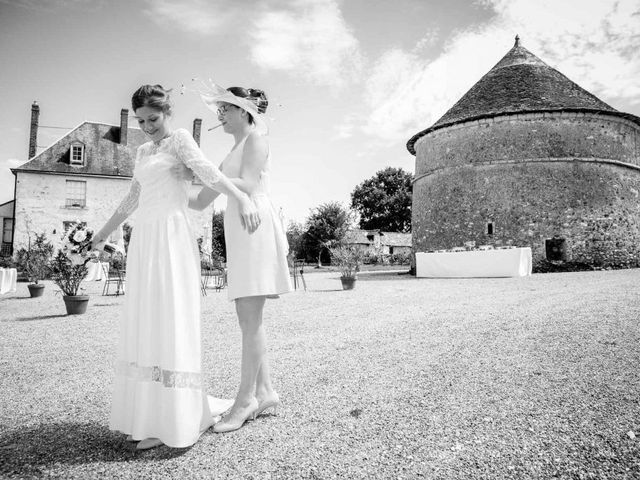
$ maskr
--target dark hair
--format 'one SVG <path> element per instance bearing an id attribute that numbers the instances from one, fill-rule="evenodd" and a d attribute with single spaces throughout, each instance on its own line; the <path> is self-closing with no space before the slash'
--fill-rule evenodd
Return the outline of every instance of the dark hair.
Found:
<path id="1" fill-rule="evenodd" d="M 264 91 L 257 89 L 246 88 L 240 87 L 230 87 L 226 89 L 236 96 L 246 98 L 251 101 L 255 104 L 259 113 L 265 113 L 268 105 L 268 100 L 266 95 Z M 250 123 L 255 123 L 252 116 L 248 111 Z"/>
<path id="2" fill-rule="evenodd" d="M 134 93 L 131 100 L 133 112 L 142 107 L 147 106 L 159 110 L 166 114 L 172 114 L 172 105 L 169 94 L 172 89 L 166 90 L 160 85 L 147 85 L 140 86 Z"/>

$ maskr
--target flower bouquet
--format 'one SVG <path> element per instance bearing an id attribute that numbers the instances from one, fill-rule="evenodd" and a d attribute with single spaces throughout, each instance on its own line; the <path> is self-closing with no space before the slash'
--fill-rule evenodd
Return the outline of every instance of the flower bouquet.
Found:
<path id="1" fill-rule="evenodd" d="M 52 261 L 49 267 L 52 279 L 61 290 L 69 313 L 69 302 L 84 301 L 84 311 L 75 313 L 84 313 L 88 301 L 88 297 L 78 296 L 78 291 L 81 283 L 88 271 L 86 265 L 88 262 L 96 257 L 95 252 L 88 252 L 94 232 L 86 227 L 86 222 L 78 222 L 66 231 L 64 235 L 62 247 Z M 70 299 L 68 297 L 76 297 L 81 300 Z"/>

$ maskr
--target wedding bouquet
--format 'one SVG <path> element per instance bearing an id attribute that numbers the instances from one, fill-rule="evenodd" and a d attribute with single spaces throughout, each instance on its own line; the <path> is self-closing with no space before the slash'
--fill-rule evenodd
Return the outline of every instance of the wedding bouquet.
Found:
<path id="1" fill-rule="evenodd" d="M 88 253 L 91 243 L 94 231 L 88 228 L 86 222 L 75 222 L 65 233 L 63 238 L 62 251 L 69 259 L 73 265 L 84 265 L 94 257 Z"/>

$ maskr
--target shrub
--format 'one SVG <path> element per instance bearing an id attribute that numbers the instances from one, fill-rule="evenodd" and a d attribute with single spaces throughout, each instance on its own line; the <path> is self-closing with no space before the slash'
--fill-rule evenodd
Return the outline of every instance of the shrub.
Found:
<path id="1" fill-rule="evenodd" d="M 357 246 L 340 244 L 329 248 L 332 264 L 334 264 L 339 268 L 342 278 L 355 278 L 357 273 L 360 269 L 364 257 L 364 253 L 361 247 Z"/>
<path id="2" fill-rule="evenodd" d="M 28 248 L 21 248 L 16 252 L 15 259 L 15 263 L 19 269 L 23 271 L 31 282 L 37 284 L 46 277 L 48 270 L 48 264 L 53 254 L 54 248 L 52 243 L 48 242 L 44 233 L 34 235 L 35 239 L 32 243 L 30 238 Z"/>

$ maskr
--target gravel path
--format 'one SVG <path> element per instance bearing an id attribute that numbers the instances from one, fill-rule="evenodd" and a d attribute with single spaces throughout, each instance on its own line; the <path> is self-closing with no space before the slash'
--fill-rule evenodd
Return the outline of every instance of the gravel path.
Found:
<path id="1" fill-rule="evenodd" d="M 284 404 L 277 416 L 265 415 L 236 432 L 219 436 L 209 430 L 193 448 L 176 450 L 165 447 L 138 453 L 107 425 L 119 307 L 124 299 L 100 296 L 101 283 L 87 285 L 92 297 L 87 315 L 65 316 L 63 303 L 50 282 L 42 299 L 29 299 L 26 284 L 18 284 L 18 293 L 0 296 L 0 475 L 5 478 L 110 478 L 331 479 L 335 478 L 524 479 L 607 479 L 640 478 L 640 439 L 640 403 L 640 269 L 536 275 L 514 279 L 421 279 L 393 273 L 362 274 L 354 291 L 342 291 L 336 273 L 306 273 L 309 292 L 298 291 L 267 303 L 266 320 L 274 382 Z M 208 391 L 216 396 L 233 397 L 238 382 L 240 337 L 231 302 L 211 289 L 203 301 L 204 362 Z"/>

